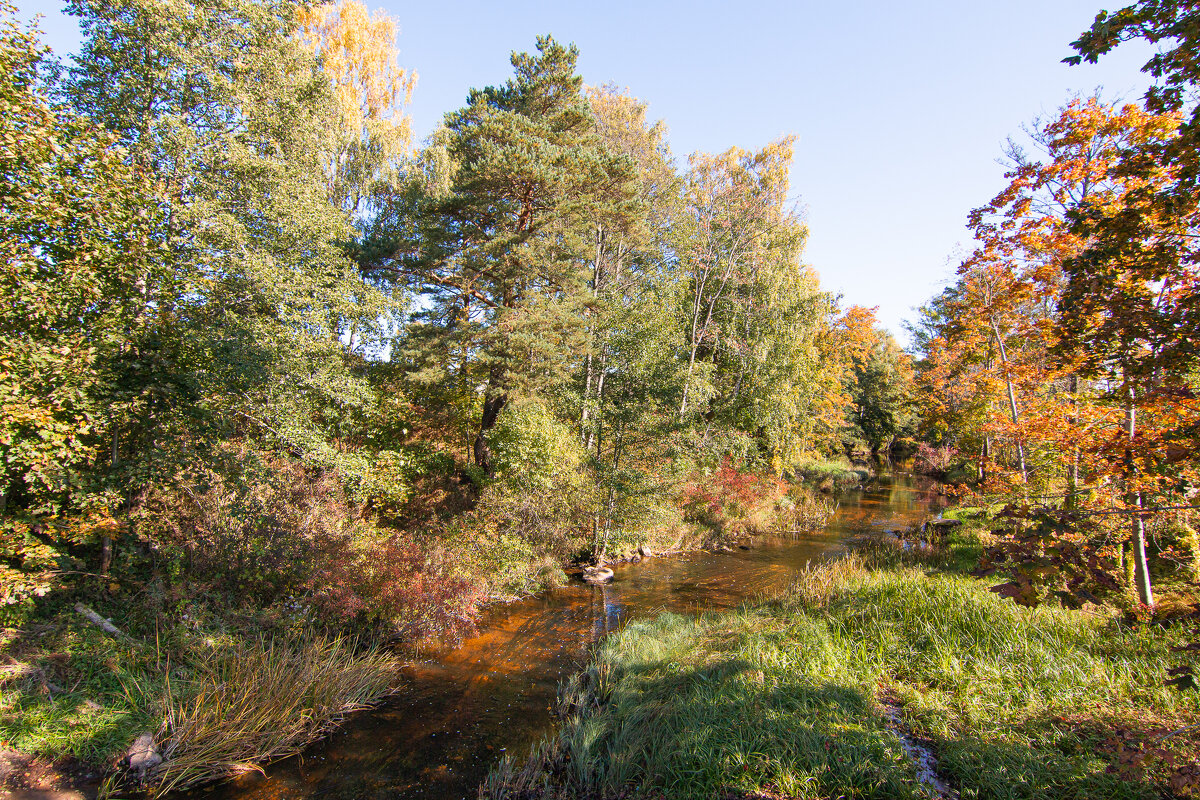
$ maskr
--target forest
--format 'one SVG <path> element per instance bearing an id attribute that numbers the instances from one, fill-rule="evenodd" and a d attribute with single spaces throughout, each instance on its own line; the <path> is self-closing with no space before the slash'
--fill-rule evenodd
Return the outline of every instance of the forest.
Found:
<path id="1" fill-rule="evenodd" d="M 487 606 L 568 582 L 568 574 L 658 553 L 720 548 L 756 532 L 799 529 L 832 513 L 836 496 L 898 461 L 935 479 L 979 524 L 970 571 L 1009 607 L 1103 610 L 1146 630 L 1170 631 L 1172 681 L 1194 695 L 1200 542 L 1192 522 L 1200 476 L 1200 198 L 1199 13 L 1185 2 L 1145 0 L 1098 19 L 1073 45 L 1075 62 L 1094 61 L 1134 37 L 1160 45 L 1146 69 L 1156 82 L 1141 103 L 1074 97 L 1007 147 L 1005 189 L 967 216 L 976 245 L 947 287 L 916 312 L 906 348 L 865 309 L 827 290 L 804 254 L 808 226 L 789 180 L 796 138 L 677 158 L 643 99 L 577 74 L 578 49 L 546 35 L 513 54 L 506 82 L 473 90 L 424 141 L 414 141 L 408 109 L 418 78 L 400 64 L 394 20 L 356 0 L 324 4 L 256 0 L 68 0 L 84 41 L 73 60 L 55 56 L 9 4 L 0 7 L 0 259 L 0 418 L 0 750 L 96 766 L 107 775 L 102 794 L 145 780 L 155 793 L 196 785 L 296 751 L 388 692 L 402 658 L 464 635 Z M 1191 760 L 1166 777 L 1181 797 L 1200 788 Z"/>

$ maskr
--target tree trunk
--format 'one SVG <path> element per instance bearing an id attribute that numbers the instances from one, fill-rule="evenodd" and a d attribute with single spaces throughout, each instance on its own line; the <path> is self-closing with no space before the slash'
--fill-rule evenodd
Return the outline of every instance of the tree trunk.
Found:
<path id="1" fill-rule="evenodd" d="M 1073 449 L 1072 456 L 1067 468 L 1067 495 L 1064 506 L 1069 509 L 1077 508 L 1080 481 L 1079 476 L 1080 451 L 1077 445 Z M 1079 380 L 1078 375 L 1072 374 L 1070 378 L 1069 389 L 1072 395 L 1072 414 L 1069 420 L 1073 430 L 1078 428 L 1079 416 L 1078 388 Z"/>
<path id="2" fill-rule="evenodd" d="M 480 426 L 474 442 L 474 452 L 475 464 L 482 469 L 487 476 L 491 477 L 494 473 L 494 466 L 491 459 L 491 453 L 486 441 L 486 435 L 494 426 L 508 399 L 504 392 L 493 394 L 489 385 L 489 391 L 485 396 Z"/>
<path id="3" fill-rule="evenodd" d="M 986 483 L 988 476 L 987 464 L 991 456 L 991 448 L 990 437 L 985 436 L 981 448 L 981 457 L 978 472 L 978 476 L 981 483 Z"/>
<path id="4" fill-rule="evenodd" d="M 1140 601 L 1147 606 L 1154 606 L 1154 597 L 1145 549 L 1145 523 L 1143 513 L 1143 496 L 1140 489 L 1130 488 L 1127 494 L 1127 500 L 1134 511 L 1131 534 L 1131 546 L 1133 550 L 1135 582 Z M 1133 456 L 1133 448 L 1136 432 L 1136 411 L 1133 389 L 1127 391 L 1125 425 L 1128 442 L 1125 452 L 1126 478 L 1127 487 L 1132 485 L 1136 479 L 1136 466 Z"/>
<path id="5" fill-rule="evenodd" d="M 1007 351 L 996 322 L 992 318 L 991 325 L 998 347 L 1004 373 L 1004 377 L 1011 419 L 1015 429 L 1019 426 L 1019 417 L 1014 388 L 1009 370 L 1009 362 L 1007 358 Z M 1015 431 L 1016 435 L 1015 440 L 1018 462 L 1022 483 L 1027 483 L 1027 473 L 1024 448 L 1020 438 L 1019 431 Z"/>
<path id="6" fill-rule="evenodd" d="M 1138 511 L 1134 514 L 1132 543 L 1134 559 L 1135 575 L 1135 580 L 1140 601 L 1144 604 L 1152 607 L 1155 603 L 1145 546 L 1145 522 L 1141 510 L 1143 506 L 1142 494 L 1139 490 L 1135 495 L 1135 507 Z"/>

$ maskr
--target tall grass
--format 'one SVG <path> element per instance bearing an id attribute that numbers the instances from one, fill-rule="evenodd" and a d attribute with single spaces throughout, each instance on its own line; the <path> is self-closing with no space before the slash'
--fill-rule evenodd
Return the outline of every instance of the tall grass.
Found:
<path id="1" fill-rule="evenodd" d="M 347 714 L 367 706 L 390 692 L 398 663 L 393 657 L 375 652 L 358 653 L 350 640 L 316 638 L 287 644 L 261 639 L 212 653 L 210 660 L 197 659 L 192 669 L 192 683 L 185 692 L 177 688 L 166 701 L 165 738 L 160 747 L 164 761 L 147 775 L 156 795 L 259 768 L 260 764 L 296 752 L 328 731 Z M 111 791 L 116 781 L 110 780 L 105 789 Z"/>
<path id="2" fill-rule="evenodd" d="M 965 798 L 1071 800 L 1157 797 L 1163 788 L 1163 772 L 1121 770 L 1121 753 L 1108 743 L 1114 729 L 1176 729 L 1200 721 L 1200 697 L 1163 686 L 1175 632 L 1125 628 L 1109 617 L 1051 608 L 1023 609 L 989 592 L 986 583 L 935 569 L 956 562 L 952 555 L 877 542 L 846 558 L 808 568 L 792 590 L 771 601 L 730 614 L 689 618 L 669 615 L 632 625 L 600 645 L 592 665 L 563 688 L 563 726 L 524 762 L 507 761 L 488 779 L 481 796 L 490 798 L 599 796 L 697 798 L 757 796 L 883 798 L 927 796 L 901 746 L 899 730 L 929 742 L 940 762 L 939 773 Z M 1196 730 L 1169 738 L 1180 764 L 1199 753 Z M 897 723 L 884 714 L 883 702 L 899 709 Z"/>

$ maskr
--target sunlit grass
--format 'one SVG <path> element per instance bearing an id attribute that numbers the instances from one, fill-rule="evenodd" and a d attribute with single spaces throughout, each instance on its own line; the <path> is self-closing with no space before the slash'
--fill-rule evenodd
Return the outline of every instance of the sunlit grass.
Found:
<path id="1" fill-rule="evenodd" d="M 525 763 L 507 761 L 484 786 L 489 797 L 617 796 L 691 798 L 773 796 L 805 798 L 926 796 L 881 710 L 882 698 L 899 707 L 904 733 L 929 742 L 940 761 L 939 774 L 965 798 L 1147 798 L 1160 796 L 1159 774 L 1118 774 L 1107 738 L 1114 729 L 1177 728 L 1200 720 L 1200 698 L 1164 686 L 1175 631 L 1124 627 L 1109 615 L 1048 608 L 1024 609 L 989 592 L 985 583 L 937 568 L 956 564 L 952 553 L 915 550 L 879 541 L 846 558 L 808 569 L 792 589 L 776 599 L 736 613 L 689 618 L 669 615 L 634 625 L 600 645 L 591 666 L 565 686 L 562 728 Z M 1180 754 L 1196 751 L 1195 734 L 1185 733 L 1170 740 Z"/>
<path id="2" fill-rule="evenodd" d="M 802 462 L 794 468 L 795 473 L 803 478 L 807 484 L 820 485 L 828 480 L 837 485 L 850 485 L 860 483 L 869 479 L 871 474 L 868 469 L 855 466 L 845 459 L 815 459 Z"/>
<path id="3" fill-rule="evenodd" d="M 164 762 L 150 775 L 157 794 L 254 769 L 260 764 L 297 751 L 326 732 L 349 712 L 361 709 L 390 691 L 397 664 L 393 657 L 377 653 L 356 653 L 352 644 L 345 639 L 314 639 L 295 644 L 278 644 L 267 640 L 252 641 L 216 654 L 210 662 L 197 665 L 193 685 L 185 695 L 172 698 L 164 715 L 168 734 L 163 746 Z"/>
<path id="4" fill-rule="evenodd" d="M 115 769 L 137 735 L 151 733 L 164 760 L 144 777 L 154 794 L 240 773 L 295 751 L 324 734 L 346 714 L 368 705 L 391 691 L 398 662 L 393 656 L 357 648 L 351 640 L 299 635 L 288 640 L 213 638 L 171 636 L 147 641 L 133 636 L 111 636 L 69 615 L 24 635 L 24 642 L 10 630 L 0 674 L 0 745 L 53 760 L 67 755 L 109 771 L 104 790 L 130 786 L 134 777 Z"/>

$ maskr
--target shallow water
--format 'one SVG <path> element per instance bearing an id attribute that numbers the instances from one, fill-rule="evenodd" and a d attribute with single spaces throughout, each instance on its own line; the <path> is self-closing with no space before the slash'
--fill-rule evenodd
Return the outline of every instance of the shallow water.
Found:
<path id="1" fill-rule="evenodd" d="M 796 538 L 757 538 L 752 549 L 723 553 L 692 553 L 618 566 L 614 582 L 598 588 L 577 582 L 532 598 L 491 608 L 479 625 L 478 633 L 457 647 L 405 667 L 398 695 L 379 708 L 355 716 L 334 735 L 298 756 L 272 764 L 264 774 L 251 773 L 217 786 L 174 796 L 179 800 L 272 800 L 286 798 L 332 798 L 336 800 L 375 800 L 407 798 L 474 799 L 479 782 L 507 750 L 522 754 L 553 725 L 552 710 L 558 682 L 585 662 L 592 643 L 631 617 L 646 617 L 662 611 L 692 612 L 726 608 L 786 588 L 807 562 L 822 559 L 840 550 L 846 538 L 857 531 L 903 527 L 923 519 L 937 499 L 931 483 L 908 475 L 884 476 L 867 490 L 842 493 L 837 517 L 826 530 Z"/>

